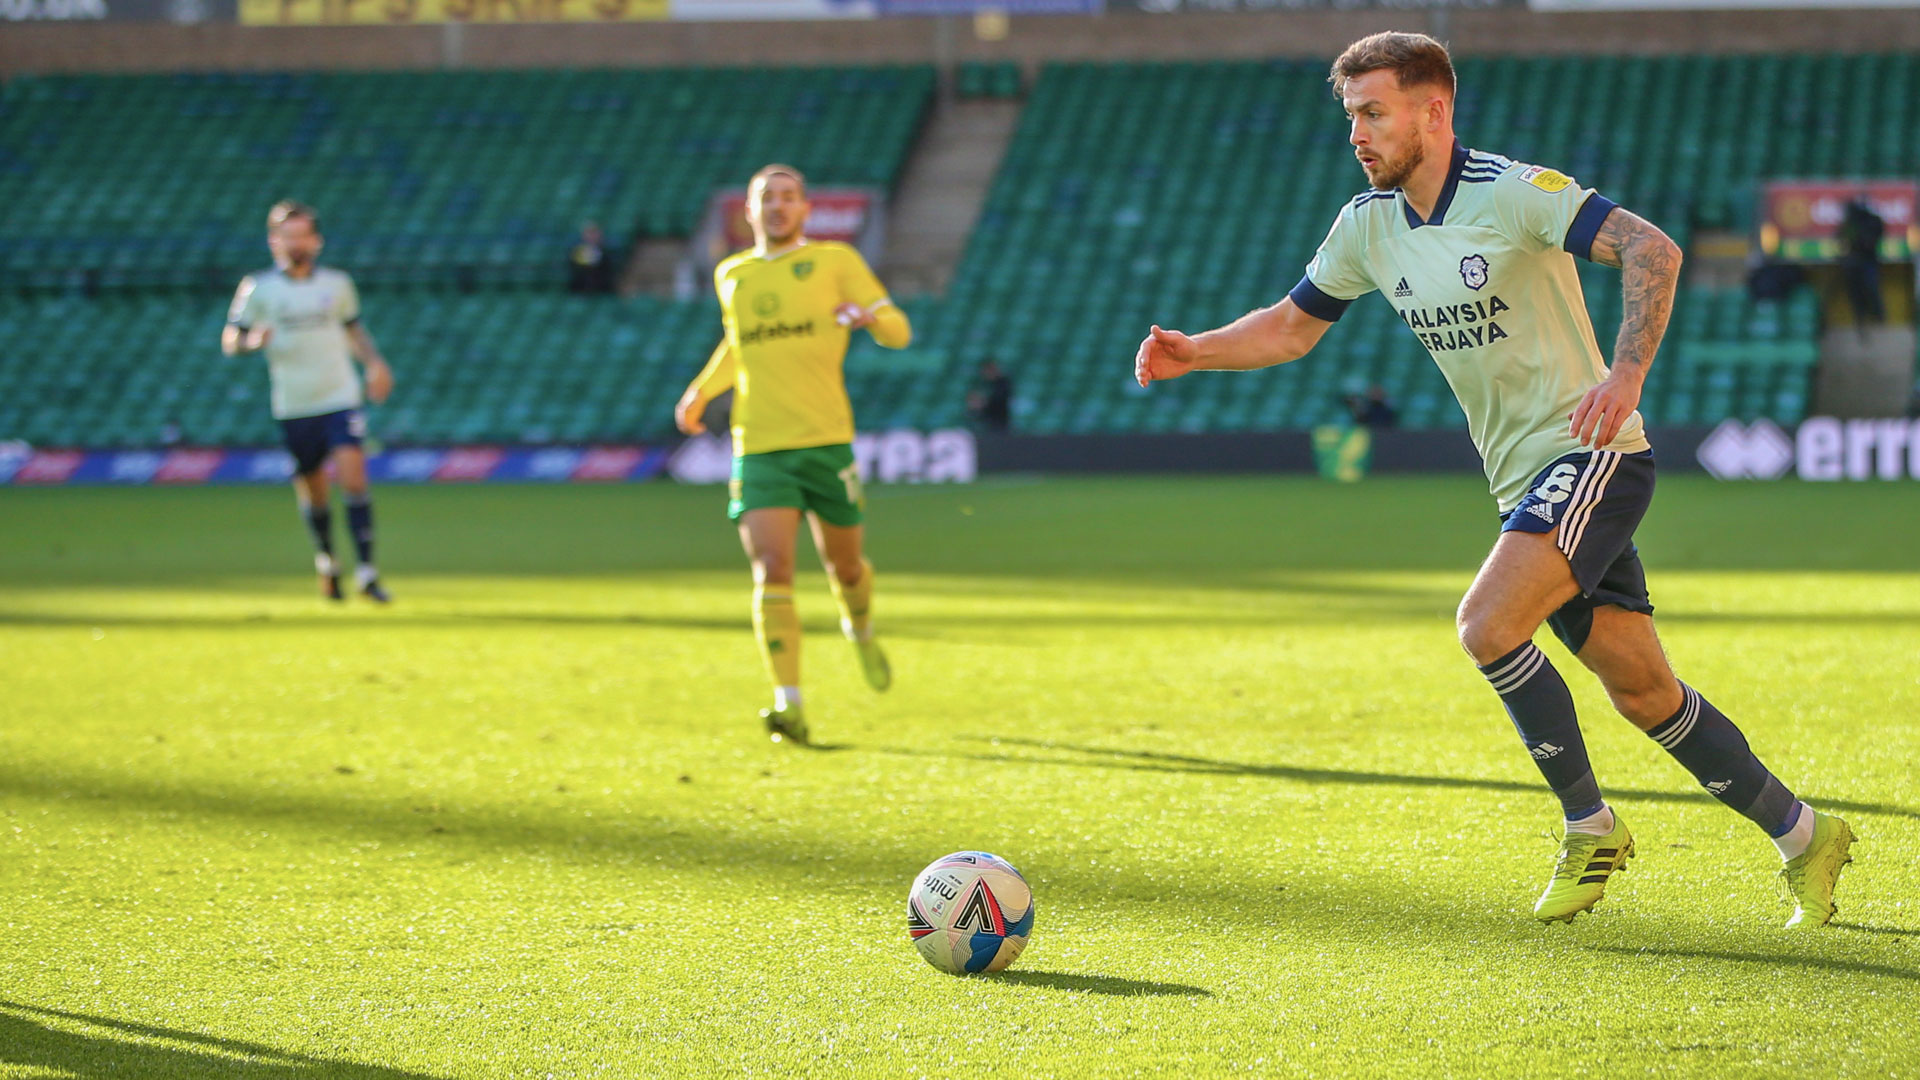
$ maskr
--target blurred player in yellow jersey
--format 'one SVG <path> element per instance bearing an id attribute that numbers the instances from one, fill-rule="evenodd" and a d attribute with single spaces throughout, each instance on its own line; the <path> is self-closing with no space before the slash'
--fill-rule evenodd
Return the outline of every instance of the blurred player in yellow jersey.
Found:
<path id="1" fill-rule="evenodd" d="M 804 233 L 810 209 L 804 176 L 787 165 L 768 165 L 753 175 L 746 207 L 756 246 L 725 259 L 714 272 L 726 336 L 677 404 L 676 423 L 687 435 L 702 433 L 705 406 L 725 390 L 735 390 L 732 412 L 733 463 L 728 514 L 736 524 L 754 576 L 754 626 L 766 669 L 775 689 L 773 707 L 760 713 L 773 740 L 808 741 L 799 685 L 801 629 L 793 597 L 794 564 L 800 520 L 805 515 L 828 574 L 844 632 L 858 652 L 866 679 L 877 690 L 888 689 L 891 670 L 872 628 L 873 569 L 863 555 L 863 498 L 852 446 L 854 427 L 842 369 L 852 332 L 865 328 L 882 347 L 905 348 L 912 329 L 856 249 L 843 243 L 809 241 Z"/>

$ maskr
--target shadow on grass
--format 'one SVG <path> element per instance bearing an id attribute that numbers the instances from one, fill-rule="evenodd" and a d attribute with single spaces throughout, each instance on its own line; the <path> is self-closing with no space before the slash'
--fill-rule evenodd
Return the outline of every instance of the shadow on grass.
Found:
<path id="1" fill-rule="evenodd" d="M 79 1077 L 130 1076 L 217 1080 L 289 1080 L 321 1076 L 343 1080 L 431 1080 L 424 1074 L 291 1053 L 259 1044 L 210 1036 L 198 1033 L 0 1000 L 0 1068 L 17 1067 Z M 77 1033 L 44 1021 L 62 1021 L 98 1030 Z M 130 1040 L 163 1040 L 180 1045 L 161 1045 Z"/>
<path id="2" fill-rule="evenodd" d="M 1853 974 L 1873 975 L 1920 983 L 1920 971 L 1886 965 L 1785 953 L 1771 954 L 1708 950 L 1677 949 L 1651 946 L 1635 947 L 1594 945 L 1586 947 L 1591 951 L 1635 957 L 1650 957 L 1762 964 L 1770 966 L 1815 969 Z"/>
<path id="3" fill-rule="evenodd" d="M 1058 765 L 1211 775 L 1261 777 L 1330 784 L 1438 787 L 1538 794 L 1544 791 L 1540 784 L 1487 778 L 1434 776 L 1249 763 L 1167 753 L 1087 746 L 1003 736 L 959 736 L 963 741 L 1027 747 L 1085 755 L 1084 759 L 1015 756 L 1007 754 L 957 753 L 915 748 L 877 748 L 879 752 L 909 756 L 942 756 L 1000 764 Z M 1811 800 L 1818 808 L 1920 818 L 1920 810 L 1889 804 L 1815 797 Z M 1710 796 L 1697 792 L 1609 788 L 1607 794 L 1646 801 L 1684 803 L 1712 802 Z"/>
<path id="4" fill-rule="evenodd" d="M 643 853 L 647 859 L 678 866 L 724 868 L 730 873 L 811 874 L 818 869 L 821 846 L 799 843 L 787 832 L 725 828 L 646 813 L 585 817 L 569 813 L 531 814 L 489 802 L 443 804 L 424 794 L 377 795 L 168 778 L 113 769 L 47 768 L 0 760 L 0 797 L 66 802 L 66 813 L 87 805 L 116 812 L 178 814 L 205 822 L 238 821 L 261 830 L 296 829 L 335 839 L 344 836 L 388 839 L 415 847 L 539 850 L 591 861 Z M 1391 785 L 1539 793 L 1538 785 L 1516 781 L 1370 772 L 1240 762 L 1029 741 L 1022 743 L 1085 756 L 1022 756 L 835 743 L 811 749 L 831 758 L 868 753 L 1021 765 L 1090 767 L 1151 772 L 1260 777 L 1335 785 Z M 1284 909 L 1292 919 L 1321 921 L 1330 929 L 1343 923 L 1344 897 L 1309 898 L 1309 890 L 1339 890 L 1334 882 L 1300 879 L 1287 894 L 1273 892 L 1269 881 L 1238 881 L 1229 876 L 1173 881 L 1136 879 L 1068 861 L 1048 871 L 1056 894 L 1100 902 L 1177 899 L 1188 904 L 1230 903 L 1253 924 L 1272 920 Z M 925 863 L 925 850 L 876 839 L 832 846 L 834 877 L 889 888 Z M 1436 896 L 1422 915 L 1404 911 L 1395 917 L 1415 922 L 1429 917 L 1436 926 L 1499 928 L 1509 921 L 1499 912 L 1465 913 Z M 1822 802 L 1832 806 L 1919 817 L 1907 808 L 1848 802 Z M 1672 802 L 1707 801 L 1705 794 L 1631 793 Z"/>
<path id="5" fill-rule="evenodd" d="M 1108 976 L 1025 970 L 1008 970 L 978 977 L 988 981 L 1076 992 L 1127 997 L 1164 996 L 1211 997 L 1213 993 L 1206 988 L 1178 983 L 1167 983 Z"/>
<path id="6" fill-rule="evenodd" d="M 927 861 L 924 841 L 912 835 L 849 836 L 749 826 L 739 828 L 645 812 L 615 814 L 527 813 L 525 807 L 490 802 L 439 801 L 425 792 L 378 795 L 158 776 L 110 769 L 32 767 L 0 758 L 0 800 L 60 801 L 62 812 L 181 816 L 203 829 L 237 822 L 264 835 L 293 834 L 299 843 L 335 843 L 350 839 L 376 839 L 413 852 L 432 852 L 465 861 L 477 852 L 535 851 L 595 865 L 634 859 L 736 877 L 835 882 L 891 892 Z M 1113 872 L 1112 868 L 1069 859 L 1049 866 L 1046 876 L 1054 902 L 1081 904 L 1170 903 L 1230 912 L 1250 926 L 1269 926 L 1283 917 L 1338 933 L 1352 929 L 1355 902 L 1342 883 L 1308 877 L 1294 879 L 1283 893 L 1269 880 L 1241 880 L 1227 873 L 1167 879 Z M 1410 898 L 1396 915 L 1401 924 L 1494 935 L 1517 924 L 1497 911 L 1463 911 L 1442 896 Z M 848 746 L 827 756 L 841 759 L 862 749 Z M 796 762 L 798 753 L 773 750 Z"/>
<path id="7" fill-rule="evenodd" d="M 466 614 L 409 612 L 402 606 L 397 610 L 356 607 L 316 608 L 312 611 L 292 614 L 253 612 L 170 614 L 31 611 L 0 612 L 0 626 L 135 628 L 233 630 L 257 631 L 267 626 L 306 630 L 335 629 L 359 634 L 376 627 L 439 628 L 473 628 L 490 624 L 613 627 L 627 626 L 685 630 L 748 630 L 751 624 L 746 614 L 717 616 L 650 615 L 627 613 L 583 614 L 536 612 L 490 612 Z M 822 622 L 817 630 L 824 633 L 829 625 Z"/>
<path id="8" fill-rule="evenodd" d="M 735 613 L 713 616 L 627 613 L 485 612 L 455 614 L 321 610 L 309 613 L 277 614 L 262 612 L 186 614 L 26 611 L 0 612 L 0 627 L 138 628 L 257 631 L 264 628 L 311 630 L 333 629 L 353 633 L 389 627 L 451 629 L 497 626 L 542 626 L 588 628 L 632 628 L 736 632 L 750 629 L 749 617 Z M 889 638 L 941 640 L 963 636 L 964 630 L 1034 630 L 1138 626 L 1159 628 L 1268 627 L 1307 624 L 1349 624 L 1356 618 L 1442 618 L 1452 609 L 1444 606 L 1367 607 L 1348 610 L 1325 606 L 1314 610 L 1222 611 L 1195 604 L 1189 615 L 1161 609 L 1137 612 L 1095 610 L 1076 612 L 955 613 L 934 618 L 902 617 L 888 621 L 884 631 Z M 838 626 L 824 621 L 803 627 L 807 634 L 838 634 Z"/>
<path id="9" fill-rule="evenodd" d="M 1216 603 L 1191 595 L 1151 603 L 1145 610 L 1124 610 L 1126 599 L 1106 590 L 1104 581 L 1079 583 L 1097 590 L 1077 597 L 1072 584 L 1008 581 L 998 590 L 988 581 L 971 588 L 916 584 L 915 595 L 963 594 L 973 598 L 1001 594 L 1049 602 L 1079 599 L 1093 606 L 1069 611 L 999 610 L 953 612 L 934 616 L 903 615 L 887 620 L 887 636 L 931 640 L 950 639 L 972 630 L 1044 630 L 1060 628 L 1167 627 L 1178 628 L 1352 625 L 1391 619 L 1452 620 L 1459 590 L 1370 582 L 1269 581 L 1251 577 L 1187 582 L 1159 579 L 1157 587 L 1217 590 L 1240 597 L 1263 593 L 1297 600 L 1272 604 Z M 411 611 L 403 599 L 395 609 L 372 610 L 359 605 L 289 612 L 249 611 L 160 613 L 89 610 L 0 610 L 0 626 L 258 630 L 264 627 L 341 630 L 358 633 L 374 626 L 438 629 L 508 626 L 740 631 L 750 624 L 742 608 L 708 615 L 623 611 L 487 610 Z M 1663 608 L 1661 625 L 1920 628 L 1920 611 L 1716 611 Z M 227 586 L 213 582 L 203 589 L 179 588 L 182 595 L 227 596 Z M 838 625 L 818 620 L 804 628 L 810 633 L 834 633 Z"/>
<path id="10" fill-rule="evenodd" d="M 1920 929 L 1908 928 L 1873 926 L 1859 923 L 1843 922 L 1832 922 L 1831 926 L 1838 929 L 1871 934 L 1910 937 L 1920 937 Z"/>
<path id="11" fill-rule="evenodd" d="M 705 870 L 741 878 L 769 877 L 891 890 L 925 863 L 924 841 L 909 833 L 878 832 L 855 839 L 827 831 L 726 825 L 647 812 L 587 815 L 562 811 L 532 812 L 516 803 L 451 798 L 443 805 L 428 793 L 287 787 L 66 764 L 55 769 L 0 759 L 0 797 L 62 802 L 61 814 L 98 812 L 182 815 L 198 828 L 236 821 L 263 835 L 297 831 L 300 843 L 368 838 L 395 842 L 408 851 L 468 856 L 477 851 L 532 851 L 599 866 L 623 859 Z M 1283 892 L 1268 873 L 1245 878 L 1229 873 L 1153 878 L 1073 859 L 1057 859 L 1045 873 L 1057 903 L 1109 905 L 1144 901 L 1221 911 L 1245 926 L 1270 926 L 1281 920 L 1323 936 L 1378 938 L 1377 920 L 1367 913 L 1375 894 L 1313 871 L 1290 874 Z M 1094 748 L 1083 758 L 976 755 L 991 763 L 1090 766 L 1169 772 L 1258 776 L 1336 784 L 1439 786 L 1536 792 L 1533 784 L 1238 763 L 1177 755 L 1147 755 Z M 1532 928 L 1499 905 L 1461 905 L 1456 896 L 1419 892 L 1394 897 L 1392 919 L 1399 931 L 1424 938 L 1483 935 L 1498 939 Z M 1057 989 L 1096 990 L 1095 977 L 1016 972 L 1014 978 Z M 0 1008 L 0 1048 L 18 1043 L 11 1030 L 22 1022 Z M 838 753 L 916 754 L 915 750 L 834 745 Z M 977 756 L 938 750 L 918 752 L 945 761 Z M 1098 984 L 1126 992 L 1126 979 Z M 363 1072 L 368 1077 L 403 1074 Z"/>

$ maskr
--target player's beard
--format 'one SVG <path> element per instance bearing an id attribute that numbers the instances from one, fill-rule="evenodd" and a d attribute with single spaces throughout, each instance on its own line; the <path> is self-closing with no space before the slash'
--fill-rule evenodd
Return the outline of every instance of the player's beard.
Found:
<path id="1" fill-rule="evenodd" d="M 1392 161 L 1382 158 L 1374 172 L 1370 174 L 1370 183 L 1375 189 L 1384 191 L 1402 187 L 1424 161 L 1425 153 L 1424 143 L 1415 136 L 1410 143 L 1410 148 L 1400 159 Z"/>

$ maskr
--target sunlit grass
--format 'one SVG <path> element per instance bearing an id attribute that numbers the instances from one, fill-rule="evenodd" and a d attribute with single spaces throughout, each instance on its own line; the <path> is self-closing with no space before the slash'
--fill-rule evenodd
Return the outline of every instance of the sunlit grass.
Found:
<path id="1" fill-rule="evenodd" d="M 1472 480 L 1374 481 L 1352 488 L 1244 479 L 1030 483 L 879 491 L 871 507 L 881 620 L 900 681 L 884 698 L 864 690 L 817 572 L 801 580 L 810 713 L 822 751 L 766 745 L 752 716 L 765 694 L 747 627 L 745 573 L 712 491 L 667 488 L 386 490 L 379 505 L 393 610 L 311 599 L 298 523 L 278 490 L 0 492 L 0 1076 L 1151 1075 L 1899 1075 L 1920 1069 L 1920 868 L 1920 552 L 1920 494 L 1898 486 L 1755 488 L 1669 480 L 1642 539 L 1667 644 L 1680 671 L 1733 716 L 1784 780 L 1861 834 L 1834 929 L 1786 935 L 1771 845 L 1621 720 L 1556 643 L 1544 646 L 1576 687 L 1600 781 L 1639 834 L 1642 855 L 1591 919 L 1544 929 L 1527 916 L 1553 855 L 1554 808 L 1496 702 L 1452 641 L 1451 608 L 1492 536 L 1490 507 Z M 936 854 L 976 846 L 1012 858 L 1036 888 L 1035 942 L 1007 976 L 955 980 L 924 965 L 903 933 L 908 878 Z"/>

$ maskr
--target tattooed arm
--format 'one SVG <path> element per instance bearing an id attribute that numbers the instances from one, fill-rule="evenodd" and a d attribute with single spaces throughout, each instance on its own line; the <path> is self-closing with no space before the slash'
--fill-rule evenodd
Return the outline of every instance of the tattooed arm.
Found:
<path id="1" fill-rule="evenodd" d="M 1570 418 L 1570 433 L 1583 444 L 1599 448 L 1611 442 L 1638 404 L 1643 384 L 1670 319 L 1682 257 L 1679 247 L 1663 231 L 1623 208 L 1613 208 L 1596 234 L 1590 251 L 1593 261 L 1623 269 L 1623 317 L 1608 378 L 1586 394 Z"/>

